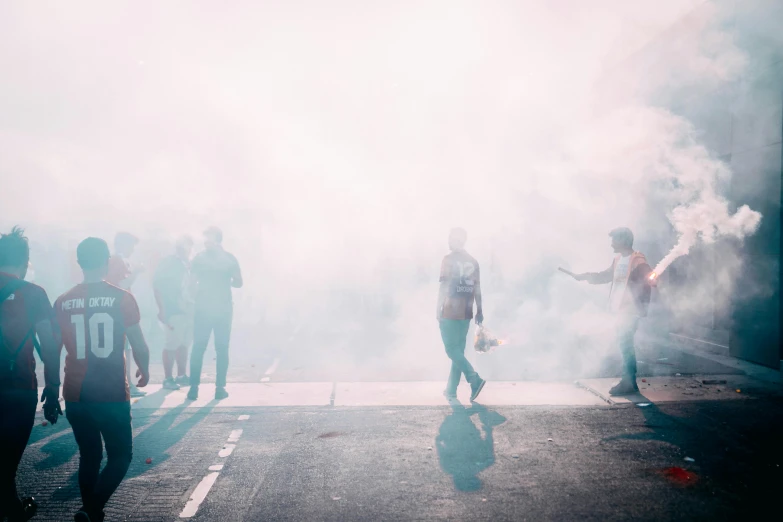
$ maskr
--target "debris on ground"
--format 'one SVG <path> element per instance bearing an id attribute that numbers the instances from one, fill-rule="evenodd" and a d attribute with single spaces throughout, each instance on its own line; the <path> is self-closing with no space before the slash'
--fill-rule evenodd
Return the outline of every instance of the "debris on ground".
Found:
<path id="1" fill-rule="evenodd" d="M 741 393 L 741 391 L 742 390 L 738 389 L 737 388 L 736 393 Z"/>
<path id="2" fill-rule="evenodd" d="M 332 500 L 336 501 L 341 500 L 341 497 L 337 496 L 333 497 L 332 496 Z"/>
<path id="3" fill-rule="evenodd" d="M 431 446 L 426 449 L 429 451 L 431 451 L 433 448 Z"/>
<path id="4" fill-rule="evenodd" d="M 643 379 L 645 378 L 641 379 L 641 381 L 646 383 L 647 381 L 647 379 Z"/>
<path id="5" fill-rule="evenodd" d="M 651 405 L 650 403 L 637 403 L 636 405 L 639 407 L 647 407 Z"/>
<path id="6" fill-rule="evenodd" d="M 694 459 L 690 457 L 686 457 L 683 459 L 687 462 L 695 462 L 695 459 Z"/>
<path id="7" fill-rule="evenodd" d="M 679 377 L 679 376 L 683 375 L 680 373 L 676 373 L 675 376 Z"/>
<path id="8" fill-rule="evenodd" d="M 709 385 L 727 384 L 727 381 L 723 379 L 702 379 L 702 384 Z"/>
<path id="9" fill-rule="evenodd" d="M 145 464 L 151 464 L 152 462 L 152 458 L 147 458 L 145 462 L 147 463 Z"/>
<path id="10" fill-rule="evenodd" d="M 43 420 L 42 422 L 42 426 L 46 426 L 48 425 L 48 421 L 47 420 Z"/>
<path id="11" fill-rule="evenodd" d="M 692 472 L 679 467 L 671 467 L 660 470 L 662 475 L 676 484 L 684 486 L 694 485 L 698 480 L 698 476 Z"/>
<path id="12" fill-rule="evenodd" d="M 323 433 L 317 436 L 317 438 L 321 439 L 334 438 L 343 435 L 343 432 L 333 431 L 329 432 Z"/>
<path id="13" fill-rule="evenodd" d="M 547 440 L 548 442 L 552 442 L 554 440 L 552 438 L 548 438 Z"/>

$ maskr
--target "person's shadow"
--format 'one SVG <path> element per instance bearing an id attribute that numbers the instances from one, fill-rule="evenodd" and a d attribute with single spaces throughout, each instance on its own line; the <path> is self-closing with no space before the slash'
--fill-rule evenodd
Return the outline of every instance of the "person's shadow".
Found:
<path id="1" fill-rule="evenodd" d="M 452 476 L 456 490 L 462 491 L 477 491 L 483 486 L 477 474 L 495 464 L 493 428 L 506 422 L 506 418 L 494 411 L 474 403 L 469 409 L 456 400 L 450 401 L 452 412 L 444 419 L 436 439 L 436 446 L 440 465 L 442 470 Z M 480 431 L 471 418 L 476 413 L 481 426 Z"/>

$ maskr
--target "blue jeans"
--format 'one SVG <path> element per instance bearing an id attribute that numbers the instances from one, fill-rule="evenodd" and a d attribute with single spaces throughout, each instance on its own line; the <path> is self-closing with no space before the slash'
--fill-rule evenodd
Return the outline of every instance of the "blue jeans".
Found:
<path id="1" fill-rule="evenodd" d="M 479 377 L 470 363 L 465 357 L 464 352 L 466 347 L 467 335 L 470 325 L 470 320 L 463 320 L 441 319 L 440 324 L 441 335 L 445 348 L 446 354 L 452 361 L 450 373 L 446 391 L 455 394 L 463 373 L 467 382 L 471 384 L 475 383 Z"/>
<path id="2" fill-rule="evenodd" d="M 637 363 L 634 344 L 634 339 L 638 326 L 639 317 L 631 316 L 620 320 L 617 331 L 617 341 L 623 357 L 623 377 L 632 380 L 636 380 L 637 368 Z"/>

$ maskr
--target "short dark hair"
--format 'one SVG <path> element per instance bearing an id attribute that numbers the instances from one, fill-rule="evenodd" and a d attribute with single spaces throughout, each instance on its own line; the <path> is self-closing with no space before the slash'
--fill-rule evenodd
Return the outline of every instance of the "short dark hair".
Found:
<path id="1" fill-rule="evenodd" d="M 633 232 L 629 228 L 625 227 L 616 228 L 609 232 L 609 236 L 625 244 L 629 247 L 633 247 L 634 237 Z"/>
<path id="2" fill-rule="evenodd" d="M 85 270 L 91 270 L 96 269 L 105 264 L 107 264 L 110 257 L 110 252 L 107 242 L 102 239 L 93 237 L 88 237 L 79 244 L 77 248 L 77 261 L 81 268 Z"/>
<path id="3" fill-rule="evenodd" d="M 202 233 L 206 236 L 212 236 L 217 243 L 222 243 L 223 238 L 223 234 L 220 228 L 214 226 L 210 226 Z"/>
<path id="4" fill-rule="evenodd" d="M 128 232 L 121 231 L 117 233 L 115 237 L 114 242 L 115 249 L 119 249 L 123 246 L 135 246 L 139 241 L 138 237 Z"/>
<path id="5" fill-rule="evenodd" d="M 0 234 L 0 266 L 20 267 L 29 265 L 29 245 L 27 237 L 24 234 L 24 230 L 18 226 L 14 226 L 9 234 Z"/>

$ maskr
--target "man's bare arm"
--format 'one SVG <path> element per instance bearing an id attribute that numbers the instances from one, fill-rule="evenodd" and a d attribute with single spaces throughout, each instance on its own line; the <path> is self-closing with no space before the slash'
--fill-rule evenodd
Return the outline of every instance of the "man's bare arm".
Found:
<path id="1" fill-rule="evenodd" d="M 62 345 L 55 334 L 50 320 L 44 320 L 39 322 L 34 326 L 40 342 L 41 350 L 40 355 L 44 364 L 45 386 L 58 389 L 60 385 L 60 354 Z"/>
<path id="2" fill-rule="evenodd" d="M 579 274 L 574 277 L 580 281 L 585 281 L 589 283 L 594 285 L 611 283 L 613 279 L 614 267 L 613 263 L 610 267 L 603 271 L 598 273 L 589 273 Z"/>
<path id="3" fill-rule="evenodd" d="M 126 334 L 132 349 L 134 359 L 139 369 L 137 375 L 140 379 L 137 385 L 139 387 L 145 387 L 149 380 L 149 349 L 139 323 L 126 328 Z"/>

